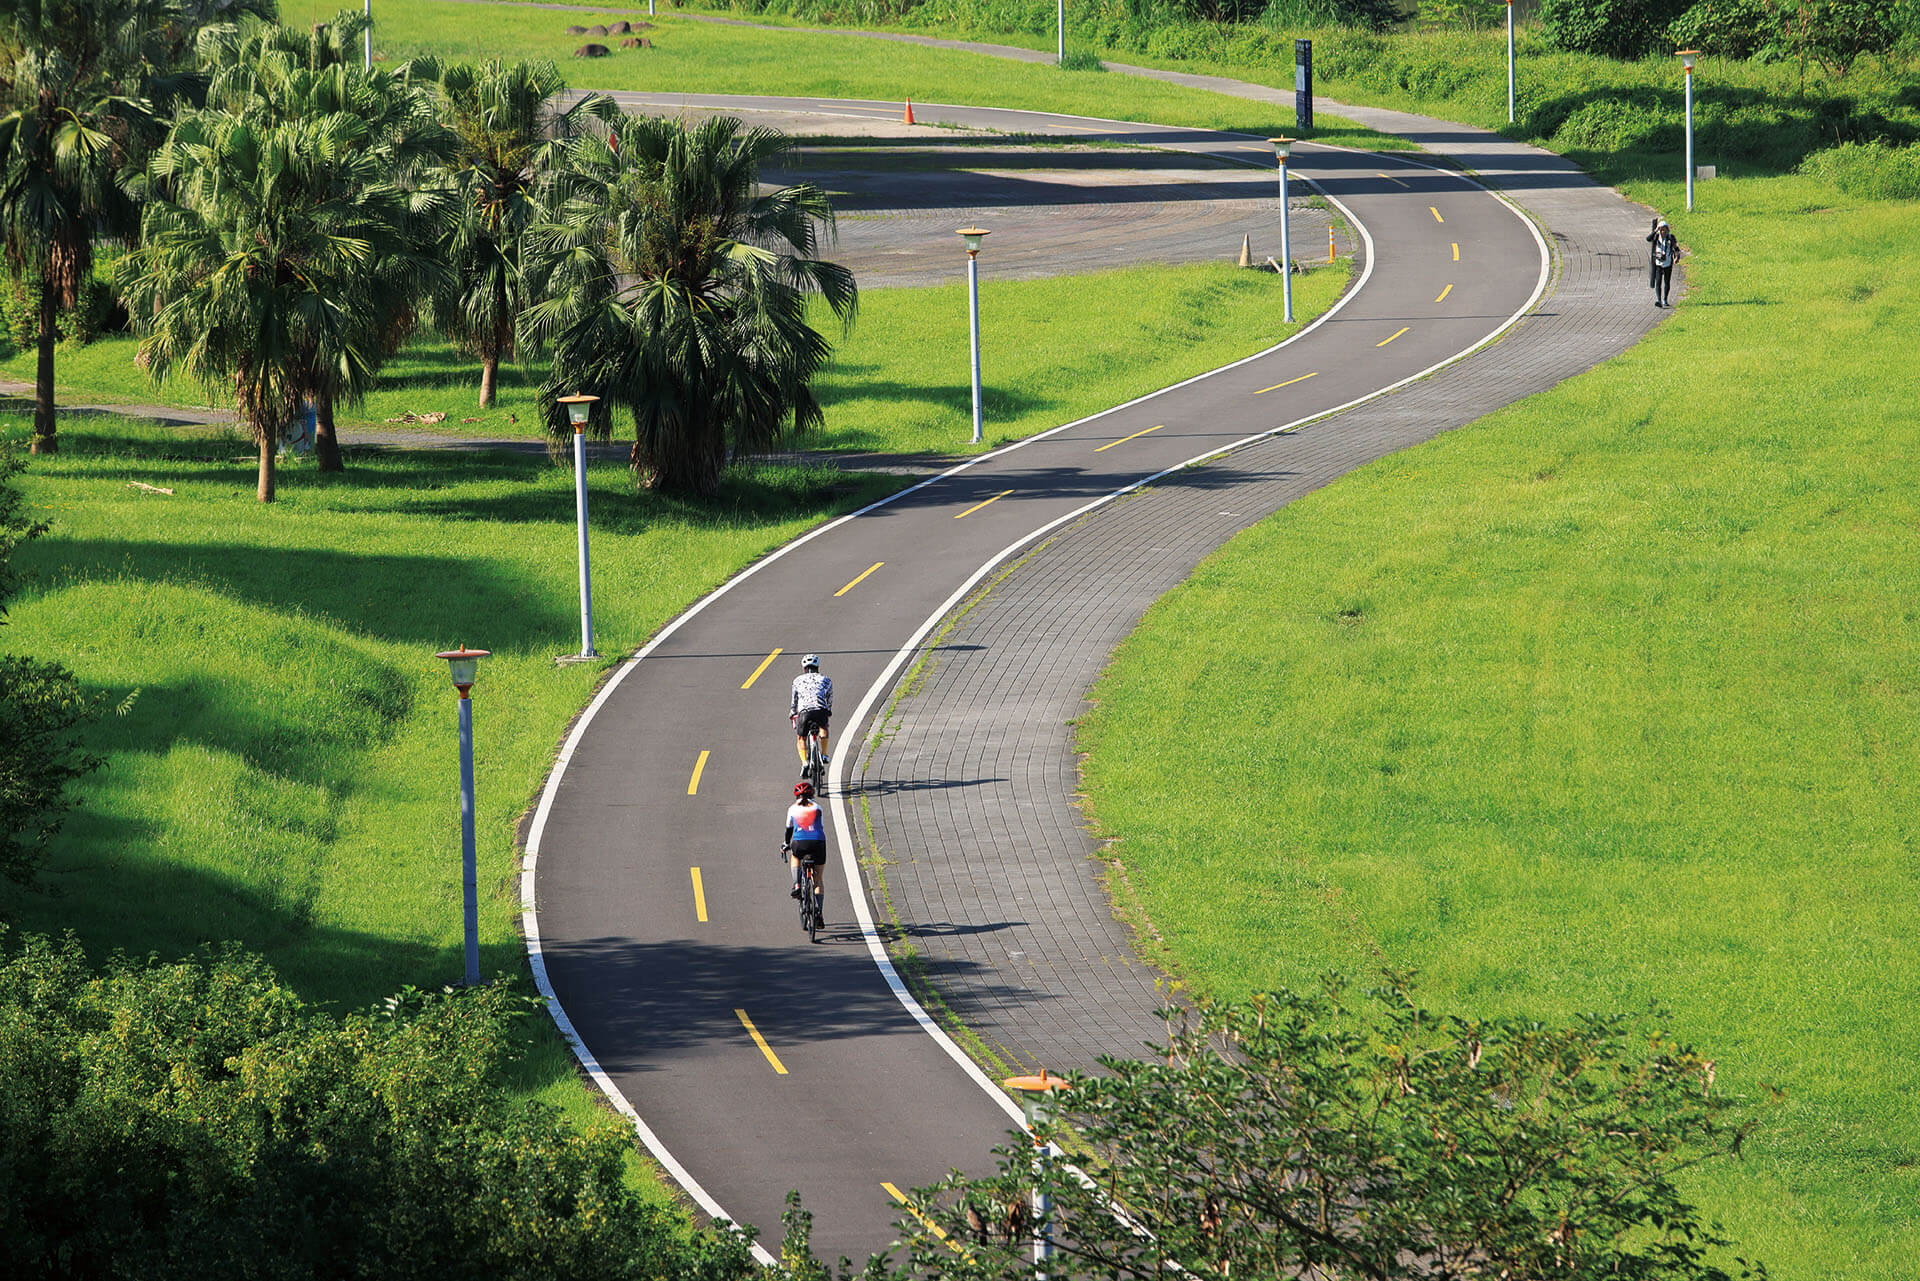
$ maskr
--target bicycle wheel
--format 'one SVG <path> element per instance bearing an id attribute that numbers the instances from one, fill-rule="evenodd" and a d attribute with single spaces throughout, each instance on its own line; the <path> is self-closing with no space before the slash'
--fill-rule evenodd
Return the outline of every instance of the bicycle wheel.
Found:
<path id="1" fill-rule="evenodd" d="M 821 757 L 818 734 L 809 736 L 808 771 L 817 795 L 824 795 L 825 779 L 825 767 Z"/>

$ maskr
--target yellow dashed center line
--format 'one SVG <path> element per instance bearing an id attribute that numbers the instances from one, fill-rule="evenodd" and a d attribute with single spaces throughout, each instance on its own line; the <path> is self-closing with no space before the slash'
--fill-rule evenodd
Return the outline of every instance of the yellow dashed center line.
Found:
<path id="1" fill-rule="evenodd" d="M 1380 173 L 1376 176 L 1396 183 L 1404 188 L 1411 186 L 1402 180 L 1385 173 Z"/>
<path id="2" fill-rule="evenodd" d="M 1011 489 L 1001 492 L 957 514 L 954 519 L 961 519 L 1002 498 L 1013 492 Z"/>
<path id="3" fill-rule="evenodd" d="M 1460 259 L 1460 254 L 1458 242 L 1452 242 L 1452 259 L 1457 263 Z"/>
<path id="4" fill-rule="evenodd" d="M 749 689 L 783 651 L 783 648 L 776 647 L 753 672 L 740 688 L 744 690 Z"/>
<path id="5" fill-rule="evenodd" d="M 1449 283 L 1435 300 L 1436 303 L 1443 302 L 1453 288 L 1453 284 Z"/>
<path id="6" fill-rule="evenodd" d="M 736 1008 L 734 1012 L 774 1069 L 777 1074 L 786 1075 L 788 1071 L 782 1063 L 744 1010 Z"/>
<path id="7" fill-rule="evenodd" d="M 1444 220 L 1437 208 L 1429 205 L 1430 211 L 1438 223 L 1443 223 Z"/>
<path id="8" fill-rule="evenodd" d="M 884 564 L 884 562 L 876 562 L 856 577 L 834 594 L 836 597 L 843 596 Z"/>
<path id="9" fill-rule="evenodd" d="M 702 750 L 699 755 L 694 766 L 687 790 L 689 796 L 696 795 L 699 783 L 710 754 L 709 750 Z"/>
<path id="10" fill-rule="evenodd" d="M 1260 390 L 1252 394 L 1258 395 L 1289 386 L 1316 376 L 1318 371 L 1315 371 Z"/>
<path id="11" fill-rule="evenodd" d="M 701 870 L 698 866 L 692 866 L 691 875 L 697 919 L 700 923 L 708 922 L 708 917 Z"/>
<path id="12" fill-rule="evenodd" d="M 1128 436 L 1096 448 L 1093 452 L 1101 452 L 1145 435 L 1162 429 L 1165 425 L 1161 424 L 1132 434 Z"/>
<path id="13" fill-rule="evenodd" d="M 1377 347 L 1383 347 L 1408 331 L 1409 327 L 1404 327 L 1394 333 L 1387 338 L 1376 344 Z"/>
<path id="14" fill-rule="evenodd" d="M 970 1252 L 953 1242 L 947 1233 L 915 1207 L 910 1204 L 906 1196 L 893 1183 L 882 1181 L 881 1186 L 887 1192 L 917 1220 L 952 1250 L 964 1257 L 971 1257 Z"/>

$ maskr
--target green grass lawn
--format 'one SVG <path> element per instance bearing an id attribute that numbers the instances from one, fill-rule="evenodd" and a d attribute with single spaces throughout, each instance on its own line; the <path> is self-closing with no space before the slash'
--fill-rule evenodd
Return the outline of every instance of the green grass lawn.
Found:
<path id="1" fill-rule="evenodd" d="M 1319 490 L 1237 539 L 1152 610 L 1098 687 L 1083 737 L 1090 802 L 1184 976 L 1213 993 L 1307 984 L 1324 968 L 1416 967 L 1436 1008 L 1550 1014 L 1662 1002 L 1738 1094 L 1786 1089 L 1741 1161 L 1714 1167 L 1696 1186 L 1741 1244 L 1784 1278 L 1909 1276 L 1920 1241 L 1920 1033 L 1906 1013 L 1920 977 L 1913 933 L 1920 592 L 1911 547 L 1920 512 L 1920 373 L 1906 341 L 1920 319 L 1920 206 L 1850 201 L 1803 178 L 1715 184 L 1683 227 L 1691 291 L 1670 322 L 1606 367 Z M 1679 195 L 1670 187 L 1632 193 L 1668 209 Z"/>
<path id="2" fill-rule="evenodd" d="M 982 337 L 986 449 L 1081 417 L 1252 353 L 1285 337 L 1278 276 L 1219 264 L 1146 265 L 1035 281 L 997 281 L 982 271 Z M 822 306 L 815 321 L 835 342 L 834 364 L 816 386 L 827 416 L 824 430 L 797 442 L 811 449 L 973 453 L 965 285 L 958 282 L 941 288 L 869 290 L 852 333 L 843 335 Z M 531 438 L 539 436 L 534 400 L 545 368 L 503 366 L 496 409 L 478 410 L 478 365 L 440 341 L 425 341 L 397 356 L 366 405 L 337 415 L 343 440 L 406 413 L 445 413 L 448 434 Z M 63 401 L 203 406 L 211 399 L 198 384 L 170 381 L 155 387 L 133 363 L 135 339 L 117 338 L 58 353 L 57 373 Z M 1333 304 L 1349 280 L 1346 259 L 1333 269 L 1312 271 L 1296 281 L 1296 329 Z M 0 367 L 0 377 L 31 380 L 34 356 L 28 352 Z"/>

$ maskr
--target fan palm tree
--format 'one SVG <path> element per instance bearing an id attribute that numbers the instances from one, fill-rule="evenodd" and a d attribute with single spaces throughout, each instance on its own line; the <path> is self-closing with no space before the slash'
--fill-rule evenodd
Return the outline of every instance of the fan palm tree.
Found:
<path id="1" fill-rule="evenodd" d="M 365 118 L 343 111 L 288 120 L 202 109 L 182 115 L 152 162 L 156 186 L 169 194 L 148 204 L 143 223 L 143 245 L 123 262 L 121 281 L 134 314 L 151 318 L 139 350 L 156 377 L 176 368 L 210 387 L 231 386 L 240 422 L 259 447 L 258 499 L 275 498 L 275 453 L 280 430 L 312 388 L 314 353 L 321 353 L 342 386 L 363 386 L 371 379 L 381 337 L 365 318 L 380 292 L 375 270 L 384 259 L 407 252 L 410 219 L 407 196 L 399 188 Z"/>
<path id="2" fill-rule="evenodd" d="M 789 150 L 784 136 L 720 116 L 698 123 L 627 117 L 607 136 L 582 137 L 571 144 L 566 198 L 529 237 L 529 272 L 537 298 L 522 320 L 527 335 L 556 345 L 555 369 L 541 391 L 549 432 L 560 438 L 570 430 L 553 399 L 563 391 L 585 387 L 630 412 L 636 428 L 631 460 L 640 482 L 670 493 L 711 495 L 731 455 L 764 449 L 821 421 L 809 382 L 829 356 L 829 343 L 805 319 L 807 296 L 821 295 L 844 324 L 851 323 L 858 299 L 851 271 L 817 257 L 818 236 L 833 229 L 833 212 L 824 192 L 808 183 L 759 193 L 757 171 Z M 610 432 L 610 415 L 600 412 L 591 427 L 603 440 Z"/>
<path id="3" fill-rule="evenodd" d="M 567 89 L 558 67 L 551 61 L 489 62 L 480 65 L 454 64 L 444 69 L 438 82 L 443 118 L 458 140 L 456 157 L 443 174 L 453 194 L 442 253 L 454 271 L 454 288 L 435 303 L 438 328 L 477 356 L 482 364 L 479 407 L 494 405 L 499 363 L 515 356 L 516 319 L 529 305 L 522 268 L 523 246 L 529 228 L 548 216 L 547 193 L 572 139 L 589 117 L 611 125 L 619 113 L 608 98 L 587 95 L 562 108 L 554 101 Z"/>
<path id="4" fill-rule="evenodd" d="M 366 22 L 359 13 L 344 11 L 306 36 L 266 23 L 249 24 L 204 45 L 213 73 L 207 96 L 208 107 L 271 122 L 286 122 L 338 113 L 355 116 L 367 126 L 365 145 L 385 163 L 384 178 L 404 195 L 405 220 L 377 257 L 367 262 L 359 316 L 367 332 L 354 336 L 355 361 L 343 360 L 342 352 L 318 345 L 295 354 L 302 397 L 313 402 L 316 418 L 315 455 L 320 471 L 344 470 L 335 424 L 335 406 L 359 401 L 371 388 L 381 366 L 404 344 L 425 299 L 444 289 L 450 275 L 437 253 L 448 203 L 445 193 L 422 188 L 419 178 L 452 155 L 453 137 L 438 122 L 428 81 L 416 77 L 412 63 L 395 70 L 362 70 L 352 41 Z M 327 331 L 308 335 L 318 343 Z"/>

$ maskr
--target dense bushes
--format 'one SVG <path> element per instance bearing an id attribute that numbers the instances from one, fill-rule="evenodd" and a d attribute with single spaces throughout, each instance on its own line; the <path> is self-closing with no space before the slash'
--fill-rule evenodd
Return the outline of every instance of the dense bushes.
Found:
<path id="1" fill-rule="evenodd" d="M 1801 166 L 1802 172 L 1831 184 L 1849 195 L 1877 199 L 1920 199 L 1920 148 L 1914 145 L 1896 146 L 1874 143 L 1850 143 L 1814 153 Z"/>
<path id="2" fill-rule="evenodd" d="M 1632 59 L 1666 49 L 1668 27 L 1685 12 L 1688 0 L 1542 0 L 1538 17 L 1550 40 L 1561 49 L 1621 59 Z"/>
<path id="3" fill-rule="evenodd" d="M 623 1182 L 628 1137 L 611 1121 L 587 1135 L 570 1130 L 551 1109 L 514 1099 L 498 1083 L 514 1020 L 530 1003 L 502 987 L 392 1001 L 384 1010 L 337 1019 L 311 1010 L 258 959 L 227 951 L 164 965 L 118 961 L 96 976 L 77 945 L 27 937 L 0 955 L 0 1203 L 9 1209 L 0 1244 L 0 1276 L 105 1278 L 334 1277 L 647 1278 L 651 1281 L 729 1281 L 754 1271 L 741 1241 L 713 1234 L 689 1235 L 666 1213 L 643 1204 Z"/>

